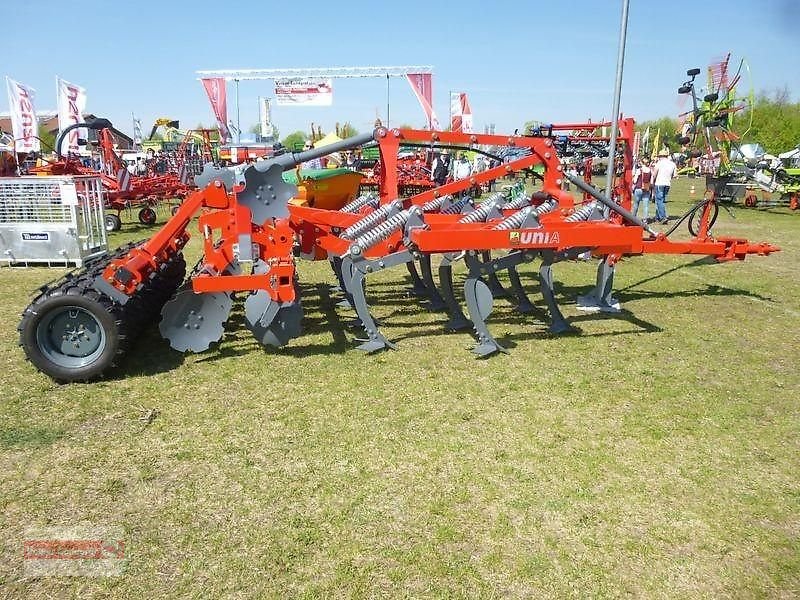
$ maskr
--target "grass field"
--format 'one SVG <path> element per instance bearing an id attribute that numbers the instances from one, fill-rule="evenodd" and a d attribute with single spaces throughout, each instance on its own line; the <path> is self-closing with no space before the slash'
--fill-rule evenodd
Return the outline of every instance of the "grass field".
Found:
<path id="1" fill-rule="evenodd" d="M 800 285 L 800 215 L 784 209 L 738 209 L 735 221 L 722 212 L 716 232 L 772 242 L 784 248 L 779 254 L 724 265 L 682 256 L 646 256 L 622 262 L 614 285 L 625 311 L 618 316 L 586 315 L 574 310 L 574 296 L 587 292 L 594 280 L 594 263 L 556 265 L 557 295 L 580 335 L 551 338 L 540 318 L 519 317 L 504 300 L 497 301 L 488 326 L 512 352 L 480 362 L 472 357 L 470 335 L 443 333 L 443 315 L 427 313 L 404 295 L 403 271 L 386 272 L 369 281 L 368 295 L 398 351 L 366 356 L 352 349 L 349 314 L 336 309 L 328 291 L 334 280 L 326 264 L 300 263 L 306 333 L 281 351 L 266 351 L 255 342 L 236 313 L 220 346 L 205 354 L 183 356 L 171 351 L 153 326 L 143 333 L 124 366 L 100 383 L 58 386 L 32 368 L 16 345 L 19 316 L 33 289 L 61 272 L 53 269 L 0 269 L 0 595 L 7 597 L 88 596 L 151 598 L 159 596 L 316 597 L 797 597 L 800 593 Z M 81 524 L 120 528 L 125 542 L 125 569 L 120 577 L 23 578 L 22 543 L 29 528 Z M 669 209 L 675 215 L 688 205 L 688 180 L 675 184 Z M 112 244 L 149 235 L 130 223 Z M 532 277 L 528 277 L 532 298 L 542 304 Z"/>

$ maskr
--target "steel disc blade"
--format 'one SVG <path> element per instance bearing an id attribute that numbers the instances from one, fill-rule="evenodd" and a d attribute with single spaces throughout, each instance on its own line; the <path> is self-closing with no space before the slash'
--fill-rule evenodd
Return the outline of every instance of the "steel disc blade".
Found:
<path id="1" fill-rule="evenodd" d="M 245 302 L 245 320 L 247 325 L 251 330 L 256 326 L 267 327 L 271 323 L 280 308 L 280 303 L 274 301 L 265 290 L 260 290 L 249 295 Z"/>
<path id="2" fill-rule="evenodd" d="M 289 303 L 279 306 L 277 302 L 270 300 L 271 305 L 265 310 L 266 316 L 274 311 L 274 316 L 266 326 L 260 321 L 252 322 L 246 318 L 247 324 L 256 339 L 264 346 L 281 347 L 285 345 L 292 339 L 299 336 L 302 331 L 302 321 L 303 313 L 301 304 L 297 302 Z"/>
<path id="3" fill-rule="evenodd" d="M 169 301 L 165 304 L 161 312 L 162 318 L 158 328 L 162 336 L 169 341 L 172 348 L 182 352 L 201 352 L 207 350 L 212 343 L 220 340 L 224 332 L 223 324 L 227 321 L 232 305 L 232 298 L 225 292 L 193 293 L 190 284 L 185 286 Z"/>

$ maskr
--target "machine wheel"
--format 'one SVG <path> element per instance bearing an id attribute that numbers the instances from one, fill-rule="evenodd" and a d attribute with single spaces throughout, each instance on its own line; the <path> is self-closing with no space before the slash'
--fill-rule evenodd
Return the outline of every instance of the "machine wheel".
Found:
<path id="1" fill-rule="evenodd" d="M 701 204 L 690 216 L 688 220 L 688 227 L 689 233 L 693 236 L 697 236 L 700 226 L 700 220 L 702 216 L 704 208 L 704 205 Z M 710 231 L 716 221 L 719 211 L 719 205 L 715 202 L 712 206 L 709 221 L 708 230 Z"/>
<path id="2" fill-rule="evenodd" d="M 173 216 L 177 213 L 180 208 L 180 205 L 176 205 L 171 208 L 171 213 Z"/>
<path id="3" fill-rule="evenodd" d="M 107 232 L 111 232 L 120 230 L 122 224 L 121 220 L 119 216 L 115 214 L 105 214 L 105 228 Z"/>
<path id="4" fill-rule="evenodd" d="M 58 287 L 36 299 L 26 310 L 19 326 L 20 342 L 29 360 L 41 371 L 60 383 L 89 380 L 99 376 L 114 363 L 116 357 L 124 352 L 127 339 L 120 309 L 107 298 L 94 290 L 71 285 Z"/>
<path id="5" fill-rule="evenodd" d="M 150 207 L 143 207 L 138 213 L 138 221 L 144 225 L 152 225 L 156 223 L 157 217 L 155 210 Z"/>
<path id="6" fill-rule="evenodd" d="M 748 194 L 745 198 L 744 202 L 745 206 L 752 208 L 756 207 L 758 203 L 758 199 L 756 195 L 754 194 Z"/>

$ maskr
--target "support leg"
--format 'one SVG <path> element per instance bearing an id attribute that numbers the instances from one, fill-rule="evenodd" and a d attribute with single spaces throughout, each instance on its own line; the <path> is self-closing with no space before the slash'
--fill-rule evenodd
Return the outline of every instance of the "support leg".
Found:
<path id="1" fill-rule="evenodd" d="M 619 313 L 621 310 L 620 302 L 612 296 L 615 267 L 614 263 L 610 257 L 605 257 L 598 265 L 595 288 L 588 294 L 584 296 L 579 296 L 577 300 L 577 309 L 590 312 L 600 312 Z"/>
<path id="2" fill-rule="evenodd" d="M 557 334 L 568 332 L 573 330 L 561 312 L 555 300 L 554 287 L 552 272 L 553 257 L 551 253 L 544 255 L 542 263 L 539 270 L 541 291 L 551 317 L 551 323 L 548 330 L 552 333 Z"/>
<path id="3" fill-rule="evenodd" d="M 444 328 L 449 331 L 459 331 L 472 328 L 473 324 L 465 316 L 455 295 L 454 291 L 452 271 L 452 265 L 455 255 L 451 254 L 445 254 L 439 267 L 439 278 L 443 298 L 447 306 L 449 320 Z"/>
<path id="4" fill-rule="evenodd" d="M 423 254 L 420 259 L 420 266 L 423 280 L 427 289 L 429 297 L 429 301 L 425 307 L 432 311 L 440 311 L 446 308 L 447 305 L 439 292 L 432 275 L 431 256 L 428 254 Z"/>
<path id="5" fill-rule="evenodd" d="M 528 314 L 537 310 L 528 297 L 521 282 L 519 274 L 515 267 L 513 266 L 508 269 L 509 278 L 512 290 L 517 302 L 516 310 L 523 314 Z"/>
<path id="6" fill-rule="evenodd" d="M 412 295 L 419 297 L 426 297 L 429 295 L 428 290 L 424 282 L 420 276 L 413 261 L 407 263 L 407 269 L 412 281 L 412 288 L 410 291 Z"/>

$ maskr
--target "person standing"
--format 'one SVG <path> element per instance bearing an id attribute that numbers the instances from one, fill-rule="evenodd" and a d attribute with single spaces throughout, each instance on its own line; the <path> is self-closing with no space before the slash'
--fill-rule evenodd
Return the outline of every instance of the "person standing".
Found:
<path id="1" fill-rule="evenodd" d="M 649 207 L 652 185 L 652 171 L 649 166 L 649 160 L 643 157 L 633 173 L 633 190 L 634 200 L 632 213 L 638 216 L 638 210 L 641 203 L 643 207 L 643 220 L 645 224 L 649 221 Z"/>
<path id="2" fill-rule="evenodd" d="M 658 153 L 659 158 L 653 169 L 653 179 L 655 187 L 656 213 L 656 218 L 660 223 L 664 224 L 668 223 L 668 217 L 666 211 L 666 204 L 672 178 L 676 175 L 677 169 L 676 165 L 671 159 L 667 150 L 663 150 Z"/>
<path id="3" fill-rule="evenodd" d="M 459 153 L 454 168 L 454 180 L 460 180 L 468 178 L 472 175 L 472 165 L 463 152 Z"/>
<path id="4" fill-rule="evenodd" d="M 444 150 L 441 154 L 434 159 L 431 166 L 431 180 L 438 186 L 445 185 L 450 173 L 450 156 L 448 151 Z"/>

